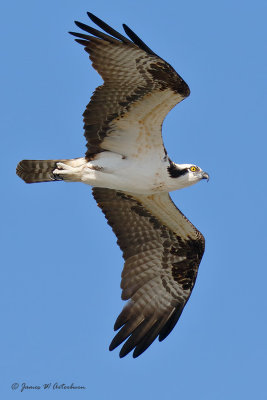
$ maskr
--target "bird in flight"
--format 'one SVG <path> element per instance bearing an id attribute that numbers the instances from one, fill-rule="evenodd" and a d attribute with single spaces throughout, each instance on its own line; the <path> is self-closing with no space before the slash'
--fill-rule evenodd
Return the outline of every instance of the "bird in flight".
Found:
<path id="1" fill-rule="evenodd" d="M 127 26 L 122 25 L 129 39 L 89 12 L 89 17 L 103 32 L 79 22 L 74 23 L 86 33 L 70 32 L 89 55 L 92 64 L 105 82 L 95 90 L 84 112 L 84 134 L 87 141 L 87 149 L 85 157 L 70 159 L 46 160 L 23 160 L 18 164 L 16 172 L 26 183 L 53 181 L 82 182 L 91 186 L 94 197 L 116 235 L 125 261 L 121 279 L 122 299 L 128 301 L 115 322 L 114 329 L 117 333 L 110 345 L 110 351 L 125 342 L 120 351 L 121 358 L 133 350 L 133 357 L 137 357 L 145 351 L 157 337 L 162 341 L 167 337 L 176 324 L 189 298 L 195 283 L 200 262 L 204 252 L 205 241 L 203 236 L 172 202 L 168 192 L 188 187 L 210 176 L 199 167 L 192 164 L 178 164 L 171 161 L 163 144 L 161 128 L 164 118 L 171 109 L 190 94 L 189 87 L 170 65 L 156 54 Z"/>

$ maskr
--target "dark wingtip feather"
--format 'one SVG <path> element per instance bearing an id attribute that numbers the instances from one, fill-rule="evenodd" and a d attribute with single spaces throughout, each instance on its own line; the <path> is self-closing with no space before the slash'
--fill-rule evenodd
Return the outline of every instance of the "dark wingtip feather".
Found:
<path id="1" fill-rule="evenodd" d="M 155 324 L 153 320 L 149 319 L 145 320 L 140 324 L 137 327 L 132 333 L 121 349 L 120 354 L 121 358 L 125 356 L 132 351 L 135 347 L 139 345 L 139 343 L 143 341 L 147 334 Z"/>
<path id="2" fill-rule="evenodd" d="M 180 317 L 184 307 L 184 304 L 183 304 L 179 306 L 171 316 L 168 321 L 163 328 L 159 333 L 159 340 L 160 342 L 164 340 L 171 332 L 175 326 L 179 319 L 179 317 Z"/>
<path id="3" fill-rule="evenodd" d="M 74 36 L 78 35 L 77 34 L 76 32 L 69 31 L 68 33 Z"/>
<path id="4" fill-rule="evenodd" d="M 101 19 L 97 17 L 93 14 L 89 12 L 86 13 L 93 22 L 107 33 L 111 35 L 125 43 L 131 43 L 131 41 L 121 34 L 115 30 Z"/>
<path id="5" fill-rule="evenodd" d="M 87 31 L 88 27 L 87 25 L 82 23 L 78 21 L 74 21 L 75 24 L 81 29 Z"/>
<path id="6" fill-rule="evenodd" d="M 125 24 L 122 25 L 125 32 L 134 43 L 143 50 L 152 55 L 156 55 L 139 37 L 133 32 L 131 28 L 130 28 Z"/>
<path id="7" fill-rule="evenodd" d="M 69 32 L 67 32 L 73 36 L 83 39 L 89 40 L 91 37 L 88 35 L 81 33 Z"/>
<path id="8" fill-rule="evenodd" d="M 110 344 L 109 349 L 111 351 L 115 349 L 117 347 L 125 340 L 128 338 L 136 327 L 137 324 L 135 320 L 124 325 L 121 329 L 115 336 Z"/>
<path id="9" fill-rule="evenodd" d="M 101 21 L 99 18 L 92 13 L 91 12 L 87 12 L 88 17 L 95 23 L 97 24 L 97 21 Z"/>
<path id="10" fill-rule="evenodd" d="M 119 40 L 124 43 L 132 45 L 134 44 L 149 54 L 157 56 L 132 30 L 125 24 L 123 24 L 124 30 L 131 40 L 121 34 L 106 23 L 102 20 L 90 12 L 87 12 L 88 16 L 91 20 L 93 22 L 104 31 L 108 34 L 106 34 L 78 21 L 73 22 L 81 29 L 103 40 L 108 41 L 112 43 L 117 43 L 115 39 Z M 74 36 L 79 36 L 74 32 L 68 32 Z"/>
<path id="11" fill-rule="evenodd" d="M 84 46 L 87 46 L 88 45 L 88 41 L 80 39 L 75 39 L 76 42 Z"/>
<path id="12" fill-rule="evenodd" d="M 166 318 L 164 318 L 164 320 L 159 319 L 152 325 L 141 340 L 137 342 L 137 344 L 133 353 L 133 358 L 136 358 L 142 354 L 154 341 L 158 335 L 161 328 L 165 323 L 166 322 Z"/>
<path id="13" fill-rule="evenodd" d="M 129 319 L 131 314 L 131 309 L 132 303 L 130 302 L 128 302 L 124 307 L 121 312 L 118 316 L 115 322 L 114 327 L 114 331 L 116 331 L 122 327 Z"/>
<path id="14" fill-rule="evenodd" d="M 113 342 L 114 341 L 112 341 L 109 346 L 109 351 L 113 351 L 116 347 Z"/>

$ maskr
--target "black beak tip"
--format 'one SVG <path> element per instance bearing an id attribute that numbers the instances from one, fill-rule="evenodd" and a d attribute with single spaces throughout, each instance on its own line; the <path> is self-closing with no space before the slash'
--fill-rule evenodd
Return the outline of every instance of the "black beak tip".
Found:
<path id="1" fill-rule="evenodd" d="M 210 178 L 208 173 L 204 172 L 203 171 L 202 179 L 206 179 L 207 181 L 208 182 Z"/>

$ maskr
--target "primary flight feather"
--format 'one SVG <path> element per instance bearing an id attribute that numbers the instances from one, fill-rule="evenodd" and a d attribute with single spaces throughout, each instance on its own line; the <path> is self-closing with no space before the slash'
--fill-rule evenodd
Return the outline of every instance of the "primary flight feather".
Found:
<path id="1" fill-rule="evenodd" d="M 190 164 L 178 164 L 171 161 L 163 144 L 161 132 L 161 126 L 166 115 L 174 106 L 188 96 L 190 91 L 188 86 L 169 64 L 158 56 L 127 26 L 123 25 L 124 29 L 130 40 L 116 31 L 104 22 L 89 12 L 88 17 L 106 33 L 76 21 L 76 25 L 87 33 L 70 32 L 89 54 L 93 66 L 104 80 L 104 84 L 96 89 L 83 115 L 87 150 L 84 157 L 67 160 L 22 160 L 17 167 L 17 174 L 27 183 L 61 180 L 86 183 L 93 187 L 93 195 L 116 235 L 125 260 L 121 281 L 122 299 L 129 300 L 116 320 L 114 329 L 119 331 L 110 344 L 110 351 L 123 343 L 120 353 L 121 358 L 133 350 L 133 356 L 138 357 L 158 336 L 160 341 L 168 335 L 176 324 L 193 289 L 205 244 L 204 237 L 176 207 L 169 196 L 169 192 L 189 186 L 209 177 L 200 167 Z"/>

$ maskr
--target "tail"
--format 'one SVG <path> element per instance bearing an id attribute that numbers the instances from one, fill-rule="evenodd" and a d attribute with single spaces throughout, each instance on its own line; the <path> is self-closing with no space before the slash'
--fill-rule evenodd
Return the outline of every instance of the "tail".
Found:
<path id="1" fill-rule="evenodd" d="M 27 183 L 46 182 L 62 180 L 64 176 L 53 174 L 53 170 L 57 169 L 57 163 L 61 162 L 72 167 L 77 167 L 82 165 L 86 162 L 84 158 L 75 158 L 77 159 L 59 160 L 22 160 L 17 166 L 16 171 L 17 175 Z"/>

